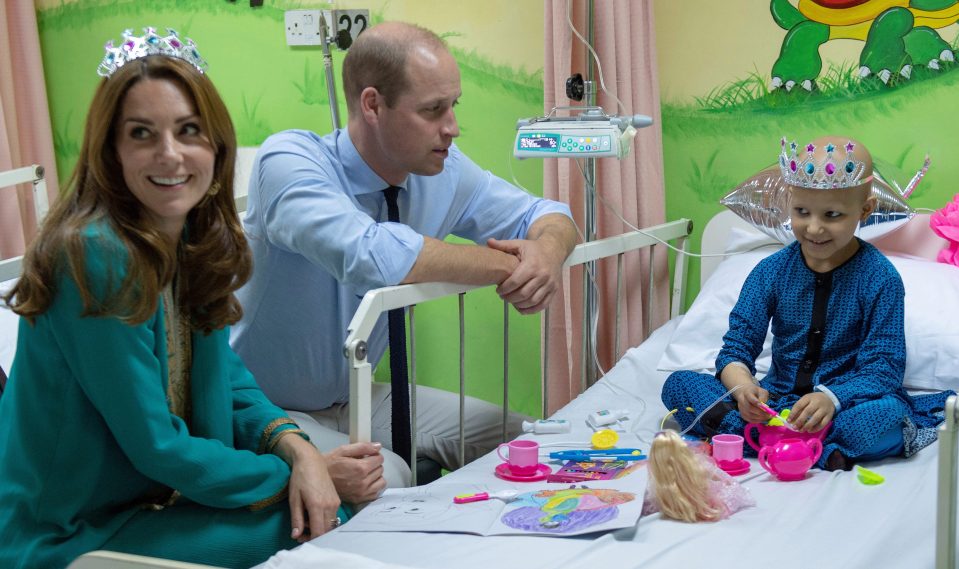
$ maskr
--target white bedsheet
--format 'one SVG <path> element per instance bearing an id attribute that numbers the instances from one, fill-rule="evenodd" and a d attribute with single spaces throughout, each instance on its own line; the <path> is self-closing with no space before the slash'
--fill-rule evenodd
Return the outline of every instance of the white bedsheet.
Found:
<path id="1" fill-rule="evenodd" d="M 738 478 L 750 491 L 758 504 L 718 523 L 687 524 L 664 519 L 657 514 L 641 518 L 637 526 L 605 534 L 573 538 L 508 536 L 483 537 L 463 534 L 393 532 L 356 533 L 337 530 L 271 561 L 269 568 L 284 569 L 315 566 L 318 560 L 316 547 L 359 554 L 378 561 L 420 568 L 516 568 L 639 567 L 654 569 L 701 568 L 821 568 L 920 569 L 934 566 L 937 445 L 933 445 L 910 459 L 885 460 L 868 466 L 885 477 L 887 482 L 873 487 L 860 484 L 854 472 L 827 472 L 815 470 L 802 482 L 780 482 L 770 477 L 753 459 L 751 473 Z M 536 436 L 540 442 L 587 439 L 590 431 L 583 422 L 587 413 L 604 408 L 630 408 L 634 417 L 641 411 L 635 438 L 629 434 L 621 438 L 620 446 L 638 446 L 645 450 L 665 411 L 658 394 L 667 373 L 656 371 L 656 365 L 676 325 L 676 319 L 654 333 L 644 344 L 629 351 L 607 376 L 555 415 L 573 421 L 573 434 Z M 493 477 L 492 469 L 500 460 L 492 453 L 445 477 L 441 482 L 500 487 L 505 483 Z"/>

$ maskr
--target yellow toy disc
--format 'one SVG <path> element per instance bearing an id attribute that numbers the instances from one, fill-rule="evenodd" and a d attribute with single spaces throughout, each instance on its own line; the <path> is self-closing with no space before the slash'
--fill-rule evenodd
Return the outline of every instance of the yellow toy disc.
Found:
<path id="1" fill-rule="evenodd" d="M 594 433 L 591 438 L 591 443 L 594 449 L 601 450 L 609 449 L 614 447 L 618 441 L 619 436 L 615 431 L 608 429 L 603 429 Z"/>

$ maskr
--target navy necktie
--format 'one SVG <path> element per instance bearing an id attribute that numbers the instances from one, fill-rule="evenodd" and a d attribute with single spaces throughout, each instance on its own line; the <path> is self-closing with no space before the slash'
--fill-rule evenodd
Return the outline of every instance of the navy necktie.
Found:
<path id="1" fill-rule="evenodd" d="M 388 316 L 392 402 L 391 407 L 392 451 L 411 464 L 411 446 L 410 405 L 408 379 L 408 366 L 406 349 L 405 312 L 403 308 L 389 310 Z M 391 186 L 383 191 L 386 199 L 388 222 L 400 222 L 397 197 L 401 188 Z"/>

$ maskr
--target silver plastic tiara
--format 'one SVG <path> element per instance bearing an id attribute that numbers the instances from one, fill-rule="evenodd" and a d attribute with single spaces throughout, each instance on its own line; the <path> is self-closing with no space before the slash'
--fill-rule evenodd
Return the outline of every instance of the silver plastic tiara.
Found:
<path id="1" fill-rule="evenodd" d="M 97 69 L 98 76 L 109 77 L 118 69 L 127 63 L 140 58 L 152 55 L 164 55 L 177 58 L 188 62 L 202 74 L 207 68 L 208 64 L 200 55 L 193 40 L 188 38 L 181 40 L 175 30 L 167 27 L 167 36 L 158 35 L 154 27 L 145 27 L 143 36 L 134 36 L 132 30 L 128 29 L 123 32 L 123 41 L 119 46 L 115 46 L 112 39 L 107 42 L 104 47 L 106 54 Z"/>
<path id="2" fill-rule="evenodd" d="M 830 143 L 825 146 L 826 155 L 820 162 L 813 159 L 816 146 L 810 143 L 805 146 L 805 156 L 802 160 L 798 155 L 798 145 L 794 142 L 787 144 L 786 138 L 782 138 L 779 163 L 783 178 L 787 184 L 799 187 L 817 189 L 838 189 L 854 187 L 871 181 L 872 176 L 861 179 L 866 167 L 864 162 L 857 160 L 854 154 L 855 144 L 849 140 L 844 147 L 845 153 L 841 160 L 835 155 L 836 147 Z"/>

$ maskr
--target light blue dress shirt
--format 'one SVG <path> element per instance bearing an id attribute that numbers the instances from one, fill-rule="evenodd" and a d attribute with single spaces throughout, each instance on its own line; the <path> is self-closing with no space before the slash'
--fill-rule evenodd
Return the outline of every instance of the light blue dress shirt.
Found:
<path id="1" fill-rule="evenodd" d="M 244 223 L 254 258 L 254 277 L 237 293 L 245 315 L 233 329 L 231 343 L 269 398 L 283 408 L 313 412 L 349 400 L 348 360 L 342 355 L 347 327 L 364 294 L 371 289 L 399 284 L 411 269 L 423 245 L 423 235 L 441 239 L 451 234 L 483 244 L 490 237 L 501 239 L 523 238 L 535 220 L 548 213 L 570 214 L 567 205 L 534 197 L 482 169 L 452 145 L 443 172 L 434 176 L 409 175 L 398 198 L 401 223 L 388 222 L 383 189 L 390 186 L 365 163 L 344 128 L 322 137 L 309 131 L 289 130 L 266 139 L 255 160 Z M 370 362 L 375 366 L 388 346 L 385 314 L 375 328 L 368 342 Z"/>

